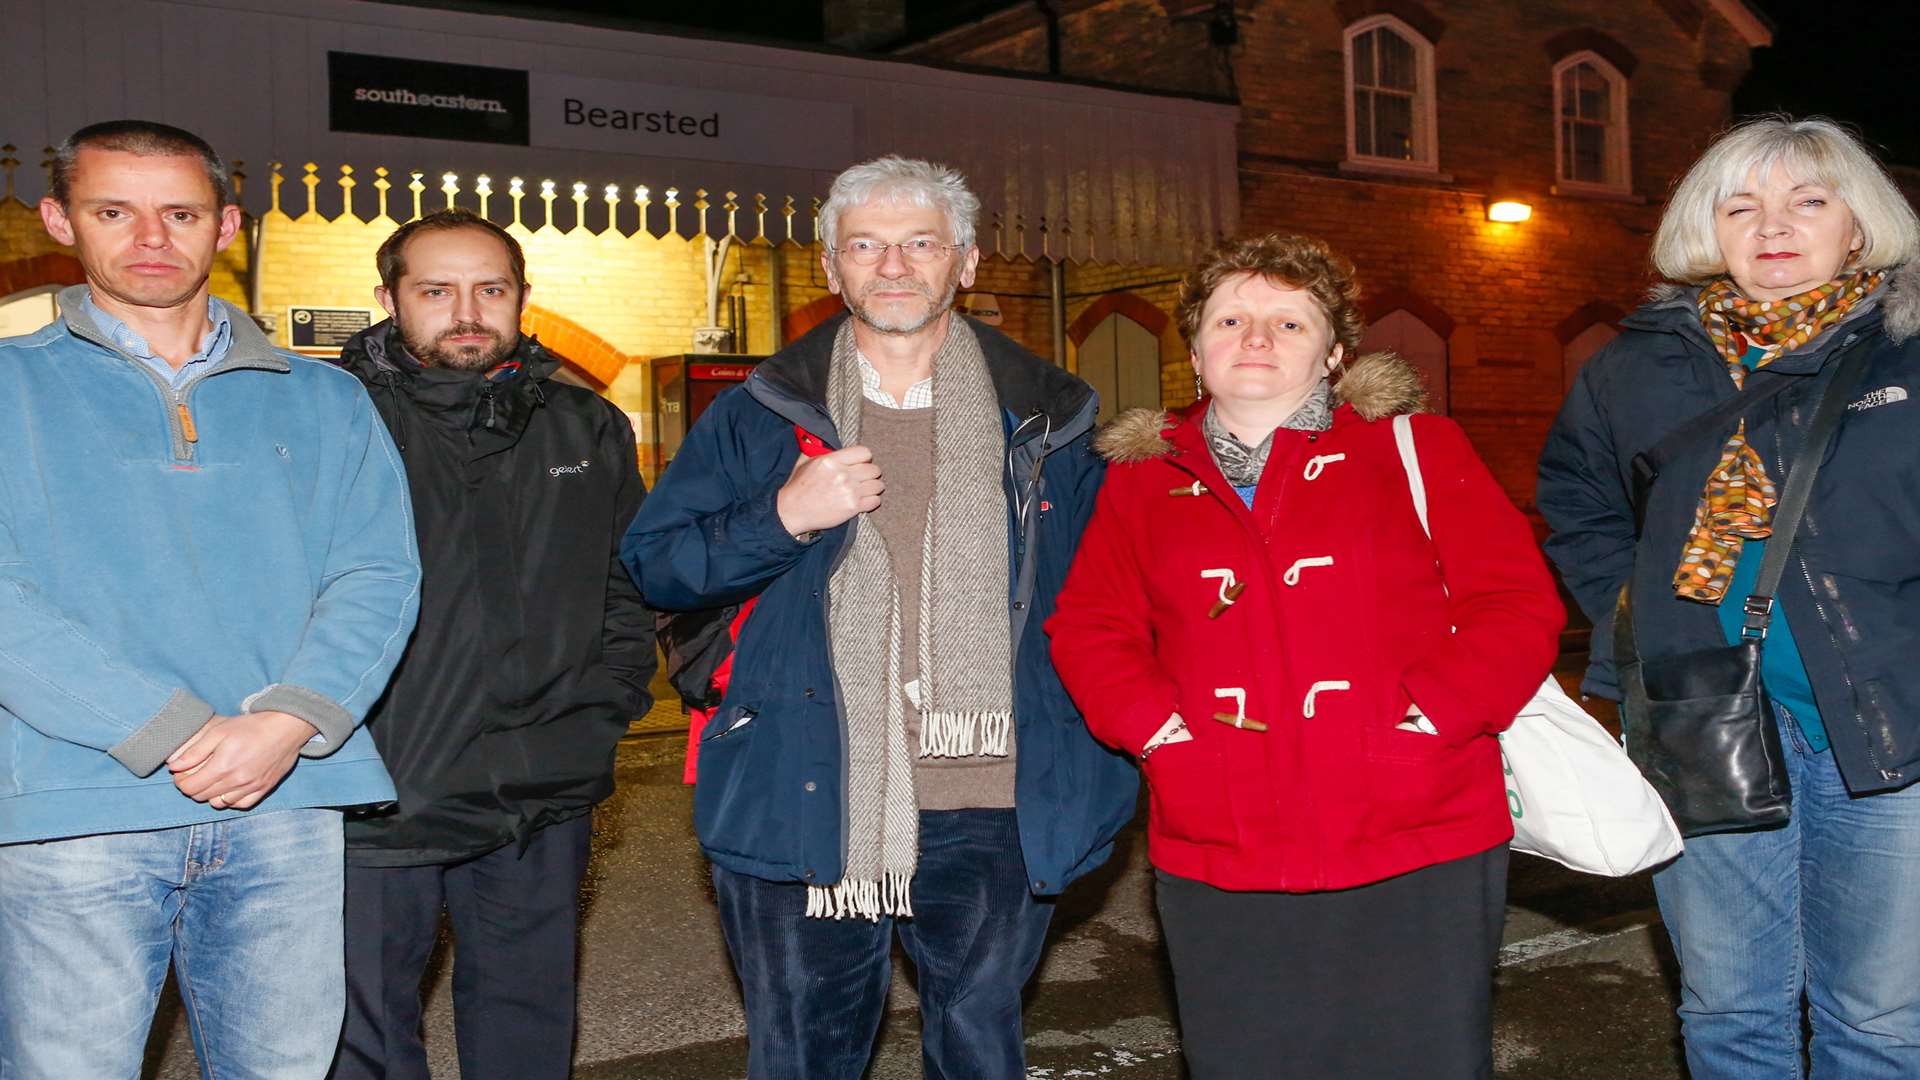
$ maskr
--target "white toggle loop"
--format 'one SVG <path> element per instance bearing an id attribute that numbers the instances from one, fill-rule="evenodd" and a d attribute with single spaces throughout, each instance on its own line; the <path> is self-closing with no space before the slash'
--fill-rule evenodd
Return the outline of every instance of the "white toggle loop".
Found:
<path id="1" fill-rule="evenodd" d="M 1305 479 L 1309 481 L 1317 479 L 1326 464 L 1342 461 L 1347 457 L 1343 452 L 1329 455 L 1320 455 L 1310 458 L 1305 467 L 1303 474 Z"/>
<path id="2" fill-rule="evenodd" d="M 1351 690 L 1351 683 L 1345 680 L 1324 680 L 1313 683 L 1306 696 L 1303 707 L 1303 717 L 1310 719 L 1315 716 L 1315 697 L 1322 692 L 1341 691 Z"/>
<path id="3" fill-rule="evenodd" d="M 1330 556 L 1303 558 L 1296 560 L 1283 576 L 1284 583 L 1289 586 L 1294 586 L 1298 584 L 1302 570 L 1306 568 L 1334 566 L 1334 559 Z"/>
<path id="4" fill-rule="evenodd" d="M 1233 603 L 1228 594 L 1228 590 L 1237 584 L 1233 570 L 1229 568 L 1214 568 L 1201 571 L 1200 576 L 1204 579 L 1220 579 L 1219 600 L 1223 603 Z"/>
<path id="5" fill-rule="evenodd" d="M 1247 694 L 1244 688 L 1216 688 L 1214 693 L 1217 698 L 1232 698 L 1235 702 L 1235 714 L 1234 727 L 1244 729 L 1246 714 L 1245 706 Z"/>

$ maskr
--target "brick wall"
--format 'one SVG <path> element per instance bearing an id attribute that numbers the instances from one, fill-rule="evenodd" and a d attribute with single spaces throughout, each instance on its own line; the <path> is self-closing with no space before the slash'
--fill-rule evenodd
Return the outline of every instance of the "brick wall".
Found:
<path id="1" fill-rule="evenodd" d="M 1623 0 L 1603 5 L 1570 0 L 1425 0 L 1412 4 L 1346 0 L 1265 0 L 1242 5 L 1231 88 L 1241 105 L 1241 231 L 1287 230 L 1319 234 L 1356 262 L 1369 295 L 1411 294 L 1453 323 L 1447 339 L 1450 408 L 1517 503 L 1531 511 L 1535 460 L 1563 392 L 1562 320 L 1588 304 L 1630 310 L 1649 283 L 1645 251 L 1667 189 L 1729 117 L 1731 89 L 1749 65 L 1747 46 L 1710 8 L 1661 0 Z M 1342 30 L 1356 19 L 1398 7 L 1433 31 L 1439 174 L 1416 178 L 1369 175 L 1342 167 L 1347 142 Z M 1185 92 L 1220 92 L 1221 53 L 1206 44 L 1203 23 L 1172 21 L 1167 10 L 1196 7 L 1153 0 L 1104 0 L 1062 18 L 1062 70 L 1069 75 L 1138 87 Z M 1628 67 L 1632 195 L 1623 199 L 1555 194 L 1552 67 L 1568 50 L 1598 42 Z M 1039 72 L 1046 61 L 1042 26 L 1007 22 L 1000 38 L 966 27 L 910 50 L 912 56 Z M 1169 405 L 1192 399 L 1191 379 L 1176 332 L 1163 341 L 1163 396 Z M 1498 225 L 1485 220 L 1487 199 L 1512 195 L 1530 202 L 1535 216 L 1523 225 Z M 1140 294 L 1171 314 L 1174 290 L 1159 285 Z M 1070 292 L 1095 291 L 1098 275 L 1077 274 Z"/>

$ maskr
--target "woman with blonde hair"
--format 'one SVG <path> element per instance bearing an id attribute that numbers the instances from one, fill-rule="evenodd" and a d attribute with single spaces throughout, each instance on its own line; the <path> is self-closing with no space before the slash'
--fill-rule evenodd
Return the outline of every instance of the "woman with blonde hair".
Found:
<path id="1" fill-rule="evenodd" d="M 1226 243 L 1188 276 L 1178 311 L 1203 397 L 1179 413 L 1139 410 L 1116 418 L 1095 441 L 1111 465 L 1049 628 L 1056 666 L 1096 738 L 1140 760 L 1152 792 L 1149 850 L 1174 977 L 1186 1060 L 1195 1079 L 1407 1077 L 1454 1080 L 1492 1077 L 1490 990 L 1503 921 L 1510 821 L 1496 740 L 1551 668 L 1564 615 L 1529 528 L 1451 420 L 1412 415 L 1409 428 L 1428 497 L 1431 540 L 1414 505 L 1394 418 L 1420 409 L 1419 376 L 1391 355 L 1354 359 L 1363 329 L 1353 268 L 1316 239 L 1274 235 Z"/>
<path id="2" fill-rule="evenodd" d="M 1920 1076 L 1920 788 L 1920 546 L 1919 286 L 1912 265 L 1920 240 L 1914 210 L 1858 140 L 1833 122 L 1769 117 L 1736 127 L 1715 142 L 1677 185 L 1653 243 L 1653 266 L 1669 281 L 1583 369 L 1552 431 L 1539 467 L 1538 505 L 1554 531 L 1546 548 L 1596 627 L 1588 690 L 1626 700 L 1628 747 L 1681 809 L 1725 804 L 1741 776 L 1726 776 L 1727 750 L 1683 752 L 1688 736 L 1648 675 L 1659 666 L 1708 678 L 1695 658 L 1743 649 L 1763 691 L 1740 698 L 1777 777 L 1744 812 L 1697 823 L 1682 856 L 1653 877 L 1660 907 L 1681 966 L 1680 1018 L 1693 1080 L 1802 1077 L 1805 1052 L 1815 1080 L 1887 1080 Z M 1810 1049 L 1801 1046 L 1803 997 L 1813 1033 Z"/>

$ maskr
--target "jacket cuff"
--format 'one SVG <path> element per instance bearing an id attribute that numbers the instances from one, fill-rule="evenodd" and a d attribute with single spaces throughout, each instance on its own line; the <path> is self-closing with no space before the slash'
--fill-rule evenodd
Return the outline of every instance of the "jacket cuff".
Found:
<path id="1" fill-rule="evenodd" d="M 186 689 L 178 689 L 156 714 L 126 738 L 109 750 L 110 755 L 136 776 L 145 777 L 159 769 L 170 755 L 202 728 L 215 715 L 212 706 Z"/>
<path id="2" fill-rule="evenodd" d="M 1512 723 L 1514 716 L 1508 716 L 1496 723 L 1487 723 L 1485 716 L 1475 717 L 1475 713 L 1484 713 L 1485 709 L 1463 699 L 1444 679 L 1432 676 L 1417 667 L 1403 673 L 1401 685 L 1406 694 L 1433 726 L 1442 742 L 1453 748 L 1463 748 L 1476 738 L 1501 732 Z"/>
<path id="3" fill-rule="evenodd" d="M 319 734 L 300 749 L 300 756 L 310 758 L 323 758 L 335 752 L 351 735 L 356 725 L 354 718 L 346 709 L 331 699 L 302 687 L 286 684 L 274 684 L 247 698 L 241 706 L 243 712 L 276 711 L 294 716 L 311 724 Z"/>

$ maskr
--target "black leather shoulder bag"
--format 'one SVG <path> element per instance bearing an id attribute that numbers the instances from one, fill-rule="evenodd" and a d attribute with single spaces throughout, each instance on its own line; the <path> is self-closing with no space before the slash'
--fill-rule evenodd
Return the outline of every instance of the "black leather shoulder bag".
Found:
<path id="1" fill-rule="evenodd" d="M 1643 660 L 1634 638 L 1631 576 L 1622 588 L 1614 619 L 1615 660 L 1623 697 L 1622 720 L 1628 754 L 1666 804 L 1684 837 L 1785 824 L 1790 817 L 1791 793 L 1773 707 L 1761 677 L 1761 658 L 1780 583 L 1821 462 L 1873 352 L 1862 346 L 1839 357 L 1773 514 L 1772 530 L 1752 593 L 1745 600 L 1740 643 Z M 1801 376 L 1778 376 L 1750 381 L 1743 393 L 1694 419 L 1633 460 L 1633 499 L 1636 524 L 1643 526 L 1647 499 L 1664 459 L 1685 443 L 1714 430 L 1790 385 Z"/>

